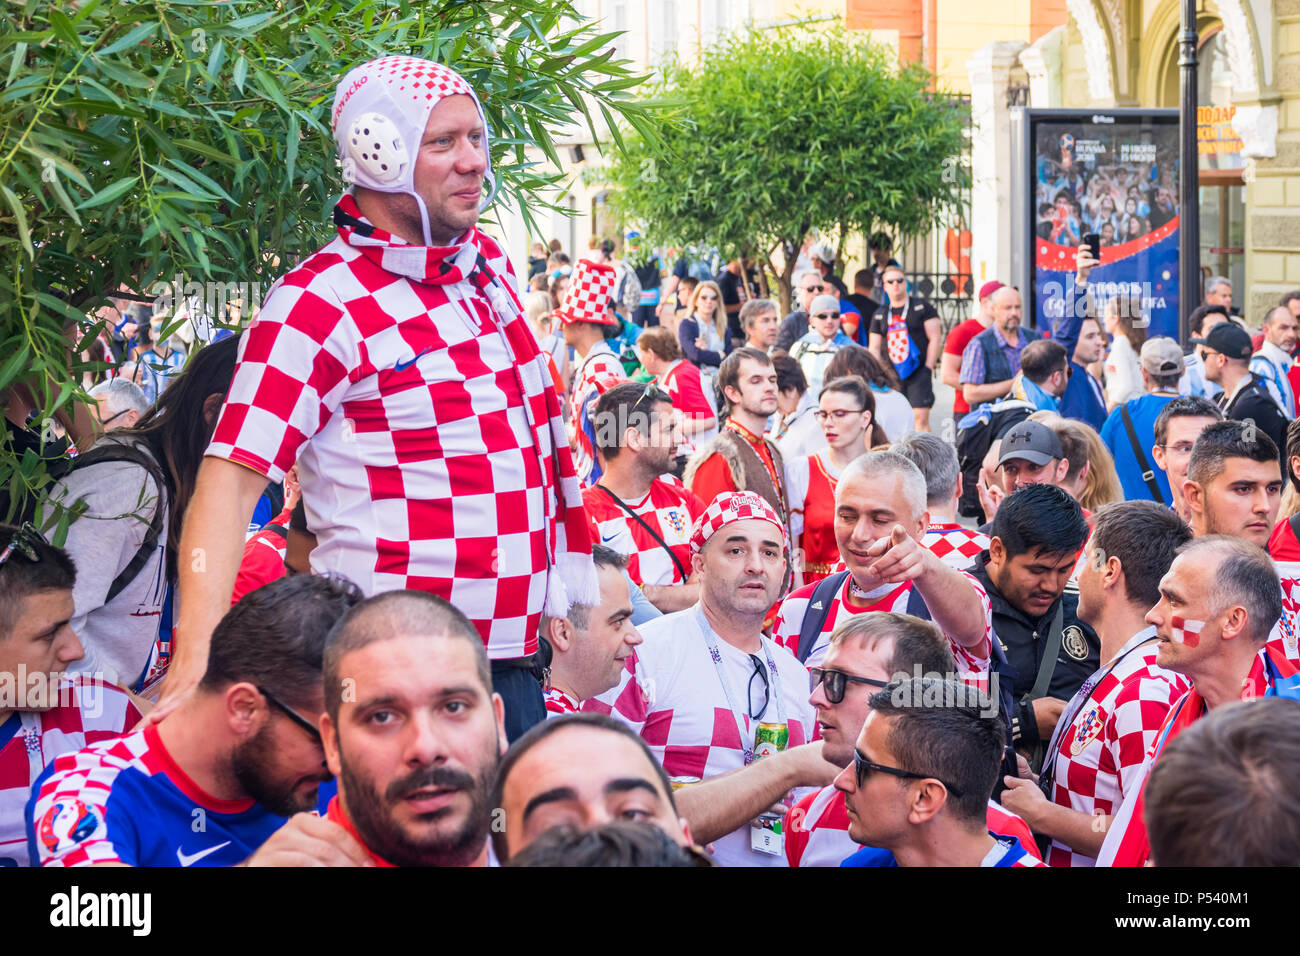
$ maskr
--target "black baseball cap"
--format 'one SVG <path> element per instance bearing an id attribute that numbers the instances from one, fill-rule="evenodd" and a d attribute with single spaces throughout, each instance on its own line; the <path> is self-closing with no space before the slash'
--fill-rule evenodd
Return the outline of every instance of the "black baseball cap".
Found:
<path id="1" fill-rule="evenodd" d="M 1204 338 L 1192 338 L 1188 341 L 1194 345 L 1203 345 L 1232 359 L 1249 360 L 1253 353 L 1253 346 L 1250 334 L 1232 321 L 1216 324 Z"/>
<path id="2" fill-rule="evenodd" d="M 1040 422 L 1024 421 L 1011 429 L 1003 436 L 998 464 L 999 468 L 1009 460 L 1022 459 L 1039 466 L 1046 465 L 1052 460 L 1064 457 L 1063 449 L 1058 438 L 1053 430 Z"/>

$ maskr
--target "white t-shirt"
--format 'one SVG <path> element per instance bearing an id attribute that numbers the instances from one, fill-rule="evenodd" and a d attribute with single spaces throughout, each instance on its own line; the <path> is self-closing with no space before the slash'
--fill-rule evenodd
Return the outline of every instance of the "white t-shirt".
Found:
<path id="1" fill-rule="evenodd" d="M 1113 405 L 1122 404 L 1145 394 L 1139 358 L 1127 338 L 1122 335 L 1115 335 L 1104 365 L 1107 401 Z"/>
<path id="2" fill-rule="evenodd" d="M 885 432 L 889 442 L 897 441 L 915 430 L 915 423 L 912 407 L 905 396 L 891 388 L 879 392 L 873 387 L 872 392 L 876 405 L 875 420 Z"/>

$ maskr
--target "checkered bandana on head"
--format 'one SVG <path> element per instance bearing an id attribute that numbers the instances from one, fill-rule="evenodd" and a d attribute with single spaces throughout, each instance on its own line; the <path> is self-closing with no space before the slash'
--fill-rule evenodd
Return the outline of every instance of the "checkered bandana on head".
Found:
<path id="1" fill-rule="evenodd" d="M 617 271 L 610 265 L 580 259 L 571 277 L 556 313 L 564 324 L 583 322 L 611 326 L 619 324 L 608 308 L 617 280 Z"/>
<path id="2" fill-rule="evenodd" d="M 748 491 L 720 493 L 694 523 L 690 543 L 691 553 L 698 553 L 710 537 L 726 525 L 742 520 L 753 519 L 768 521 L 780 529 L 783 548 L 789 547 L 785 527 L 778 514 L 760 494 Z"/>
<path id="3" fill-rule="evenodd" d="M 332 129 L 346 182 L 382 192 L 407 194 L 414 197 L 421 211 L 425 245 L 432 245 L 425 203 L 414 189 L 414 164 L 431 112 L 444 97 L 464 94 L 472 99 L 484 128 L 483 148 L 487 156 L 486 176 L 490 194 L 481 206 L 485 208 L 495 192 L 495 180 L 491 170 L 488 129 L 482 106 L 468 83 L 451 69 L 429 60 L 407 56 L 384 56 L 351 69 L 338 84 L 332 112 Z"/>

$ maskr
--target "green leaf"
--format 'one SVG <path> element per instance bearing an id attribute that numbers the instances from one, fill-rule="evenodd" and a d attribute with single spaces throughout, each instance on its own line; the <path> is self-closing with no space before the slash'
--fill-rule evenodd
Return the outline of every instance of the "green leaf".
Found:
<path id="1" fill-rule="evenodd" d="M 96 193 L 80 204 L 77 208 L 81 210 L 98 206 L 114 201 L 123 195 L 139 182 L 138 174 L 120 179 Z"/>
<path id="2" fill-rule="evenodd" d="M 109 46 L 97 51 L 96 57 L 109 56 L 123 50 L 134 47 L 139 46 L 144 39 L 157 31 L 159 24 L 155 21 L 140 24 Z"/>
<path id="3" fill-rule="evenodd" d="M 249 66 L 247 59 L 241 55 L 236 62 L 233 72 L 232 81 L 237 89 L 242 93 L 244 92 L 244 85 Z"/>
<path id="4" fill-rule="evenodd" d="M 51 10 L 49 14 L 50 23 L 56 35 L 65 42 L 80 49 L 81 43 L 80 38 L 75 27 L 70 19 L 65 14 L 58 10 Z"/>
<path id="5" fill-rule="evenodd" d="M 289 125 L 286 148 L 286 172 L 285 181 L 287 186 L 292 186 L 299 146 L 300 130 L 297 112 L 289 116 Z"/>
<path id="6" fill-rule="evenodd" d="M 0 191 L 14 215 L 16 228 L 24 249 L 31 260 L 35 261 L 35 254 L 25 210 L 15 194 L 7 187 L 0 183 Z"/>
<path id="7" fill-rule="evenodd" d="M 15 378 L 18 372 L 22 368 L 30 354 L 30 345 L 24 341 L 19 348 L 0 367 L 0 389 L 7 387 Z"/>

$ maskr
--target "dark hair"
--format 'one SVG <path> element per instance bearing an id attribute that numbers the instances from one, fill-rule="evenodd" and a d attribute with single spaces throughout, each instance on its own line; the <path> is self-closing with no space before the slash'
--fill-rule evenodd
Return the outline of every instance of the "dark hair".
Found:
<path id="1" fill-rule="evenodd" d="M 167 572 L 169 580 L 175 580 L 184 513 L 193 494 L 199 469 L 215 429 L 215 422 L 209 426 L 204 416 L 204 404 L 211 395 L 221 395 L 223 405 L 233 377 L 241 335 L 233 335 L 205 346 L 192 355 L 181 373 L 169 379 L 170 384 L 133 428 L 116 430 L 113 435 L 115 440 L 138 441 L 146 445 L 169 479 L 168 500 Z"/>
<path id="2" fill-rule="evenodd" d="M 1230 317 L 1228 309 L 1222 305 L 1214 304 L 1207 304 L 1196 307 L 1189 315 L 1189 330 L 1195 336 L 1200 336 L 1203 330 L 1204 320 L 1209 314 L 1218 314 L 1226 318 Z"/>
<path id="3" fill-rule="evenodd" d="M 1294 866 L 1300 858 L 1300 702 L 1284 698 L 1269 698 L 1234 702 L 1215 709 L 1171 740 L 1151 769 L 1145 795 L 1145 815 L 1152 860 L 1159 867 L 1191 867 Z"/>
<path id="4" fill-rule="evenodd" d="M 199 684 L 200 690 L 217 691 L 233 683 L 246 681 L 290 701 L 303 702 L 308 692 L 319 688 L 327 634 L 364 597 L 358 587 L 342 575 L 299 575 L 280 578 L 247 594 L 225 614 L 212 633 L 205 673 Z"/>
<path id="5" fill-rule="evenodd" d="M 999 775 L 1006 738 L 1005 724 L 985 694 L 961 681 L 925 677 L 894 681 L 871 697 L 870 706 L 880 717 L 895 718 L 885 739 L 899 769 L 937 778 L 961 790 L 960 797 L 950 789 L 947 804 L 956 820 L 984 828 L 990 800 Z"/>
<path id="6" fill-rule="evenodd" d="M 1171 419 L 1177 417 L 1208 417 L 1219 421 L 1223 420 L 1223 413 L 1211 400 L 1198 396 L 1180 396 L 1168 402 L 1158 415 L 1154 425 L 1155 446 L 1164 447 L 1167 439 L 1168 424 Z"/>
<path id="7" fill-rule="evenodd" d="M 828 392 L 838 392 L 851 396 L 866 411 L 871 413 L 873 425 L 875 418 L 876 404 L 872 393 L 865 380 L 856 375 L 846 375 L 833 378 L 827 378 L 824 383 L 820 394 L 824 395 Z"/>
<path id="8" fill-rule="evenodd" d="M 878 231 L 870 236 L 868 243 L 869 250 L 879 249 L 883 250 L 892 249 L 892 241 L 889 235 L 882 231 Z"/>
<path id="9" fill-rule="evenodd" d="M 337 722 L 342 696 L 342 681 L 339 668 L 343 657 L 378 641 L 388 640 L 400 633 L 423 636 L 448 636 L 464 640 L 473 647 L 478 676 L 489 696 L 492 692 L 492 679 L 483 639 L 468 618 L 447 600 L 424 591 L 396 590 L 372 596 L 356 603 L 336 622 L 324 639 L 323 679 L 326 709 L 332 720 Z"/>
<path id="10" fill-rule="evenodd" d="M 772 362 L 778 377 L 778 391 L 783 392 L 793 388 L 802 396 L 808 389 L 806 377 L 799 363 L 786 352 L 779 352 L 771 356 Z"/>
<path id="11" fill-rule="evenodd" d="M 637 339 L 635 344 L 636 348 L 644 349 L 662 360 L 672 362 L 682 358 L 682 355 L 676 334 L 669 328 L 661 326 L 654 326 L 643 331 Z"/>
<path id="12" fill-rule="evenodd" d="M 616 243 L 611 239 L 608 238 L 601 241 L 599 247 L 601 253 L 605 255 L 612 255 L 616 247 Z"/>
<path id="13" fill-rule="evenodd" d="M 913 461 L 925 477 L 927 492 L 927 506 L 946 505 L 953 498 L 961 473 L 958 457 L 953 445 L 936 435 L 926 432 L 914 432 L 895 442 L 890 449 Z"/>
<path id="14" fill-rule="evenodd" d="M 16 625 L 21 604 L 27 596 L 45 591 L 71 591 L 74 587 L 76 574 L 74 562 L 64 549 L 50 545 L 42 535 L 23 532 L 23 539 L 35 552 L 37 560 L 31 562 L 22 551 L 16 548 L 0 568 L 0 641 L 7 639 Z M 19 531 L 18 527 L 0 523 L 0 550 L 4 549 Z"/>
<path id="15" fill-rule="evenodd" d="M 1091 547 L 1099 563 L 1114 557 L 1119 560 L 1125 576 L 1125 595 L 1130 602 L 1148 609 L 1160 601 L 1159 582 L 1171 565 L 1178 548 L 1191 539 L 1192 531 L 1173 511 L 1152 501 L 1122 501 L 1101 508 L 1094 517 Z"/>
<path id="16" fill-rule="evenodd" d="M 1284 294 L 1279 301 L 1279 306 L 1289 306 L 1290 302 L 1300 300 L 1300 289 L 1296 289 Z"/>
<path id="17" fill-rule="evenodd" d="M 1213 578 L 1210 598 L 1215 614 L 1234 606 L 1241 606 L 1246 610 L 1250 632 L 1249 639 L 1257 646 L 1264 646 L 1272 629 L 1283 613 L 1281 585 L 1276 568 L 1265 550 L 1240 538 L 1222 534 L 1211 534 L 1192 539 L 1180 546 L 1177 552 L 1179 556 L 1197 554 L 1204 551 L 1221 557 Z"/>
<path id="18" fill-rule="evenodd" d="M 512 867 L 571 867 L 594 868 L 619 867 L 690 867 L 716 865 L 709 857 L 694 854 L 671 839 L 667 833 L 653 823 L 619 820 L 584 830 L 572 825 L 556 826 L 540 835 L 506 864 Z"/>
<path id="19" fill-rule="evenodd" d="M 866 614 L 855 614 L 836 627 L 830 638 L 831 645 L 839 646 L 850 640 L 858 639 L 869 641 L 892 637 L 894 641 L 891 658 L 886 668 L 887 674 L 911 676 L 919 667 L 922 674 L 954 674 L 956 670 L 955 659 L 947 640 L 935 624 L 910 615 L 891 612 L 877 612 Z"/>
<path id="20" fill-rule="evenodd" d="M 1141 297 L 1136 296 L 1119 296 L 1108 301 L 1104 308 L 1104 314 L 1112 317 L 1117 321 L 1118 333 L 1126 338 L 1135 353 L 1139 353 L 1147 337 L 1147 324 L 1144 320 Z"/>
<path id="21" fill-rule="evenodd" d="M 1058 342 L 1045 339 L 1036 339 L 1026 346 L 1021 355 L 1021 369 L 1025 376 L 1039 386 L 1053 374 L 1064 370 L 1068 365 L 1068 356 L 1063 346 Z"/>
<path id="22" fill-rule="evenodd" d="M 613 460 L 620 454 L 626 429 L 634 428 L 647 437 L 653 424 L 657 406 L 666 403 L 671 405 L 671 397 L 652 383 L 648 385 L 636 382 L 623 382 L 611 388 L 598 398 L 593 410 L 592 418 L 595 448 L 606 461 Z"/>
<path id="23" fill-rule="evenodd" d="M 490 802 L 491 807 L 500 809 L 506 782 L 513 767 L 532 748 L 554 734 L 569 727 L 578 726 L 616 733 L 635 743 L 654 769 L 675 815 L 677 810 L 669 777 L 642 737 L 622 722 L 607 715 L 595 713 L 579 713 L 565 715 L 536 724 L 514 741 L 498 765 Z M 502 863 L 509 858 L 504 828 L 492 827 L 491 837 L 497 857 Z"/>
<path id="24" fill-rule="evenodd" d="M 305 499 L 300 495 L 298 500 L 291 512 L 289 526 L 290 530 L 310 534 L 311 532 L 307 524 L 305 513 Z"/>
<path id="25" fill-rule="evenodd" d="M 1300 418 L 1292 420 L 1287 429 L 1286 441 L 1287 473 L 1293 488 L 1300 493 L 1300 479 L 1291 466 L 1291 459 L 1300 455 L 1300 423 Z"/>
<path id="26" fill-rule="evenodd" d="M 592 549 L 593 562 L 597 568 L 606 567 L 622 572 L 627 566 L 629 557 L 601 544 L 593 544 Z M 581 632 L 586 632 L 590 622 L 591 606 L 572 601 L 567 616 L 570 623 Z"/>
<path id="27" fill-rule="evenodd" d="M 835 352 L 824 373 L 827 379 L 853 374 L 861 376 L 867 383 L 880 387 L 886 387 L 901 392 L 901 386 L 891 362 L 887 367 L 867 348 L 855 344 L 842 347 Z"/>
<path id="28" fill-rule="evenodd" d="M 1201 432 L 1193 446 L 1188 463 L 1188 479 L 1204 487 L 1220 475 L 1226 467 L 1226 460 L 1230 458 L 1242 458 L 1261 463 L 1278 462 L 1278 450 L 1271 437 L 1257 427 L 1237 420 L 1224 420 L 1209 425 Z M 1250 440 L 1244 436 L 1248 427 L 1253 432 Z"/>
<path id="29" fill-rule="evenodd" d="M 1088 525 L 1076 500 L 1059 487 L 1042 483 L 1035 483 L 1019 489 L 1009 496 L 999 507 L 990 528 L 990 537 L 1001 540 L 1008 559 L 1037 550 L 1047 554 L 1064 554 L 1078 551 L 1087 539 Z"/>
<path id="30" fill-rule="evenodd" d="M 726 388 L 738 388 L 741 363 L 746 359 L 754 361 L 763 366 L 773 366 L 773 360 L 766 352 L 751 346 L 742 346 L 735 349 L 722 360 L 716 378 L 717 393 L 730 409 L 730 401 L 726 396 Z"/>
<path id="31" fill-rule="evenodd" d="M 855 272 L 853 277 L 855 289 L 859 287 L 871 289 L 874 285 L 874 273 L 869 269 L 860 269 Z"/>

